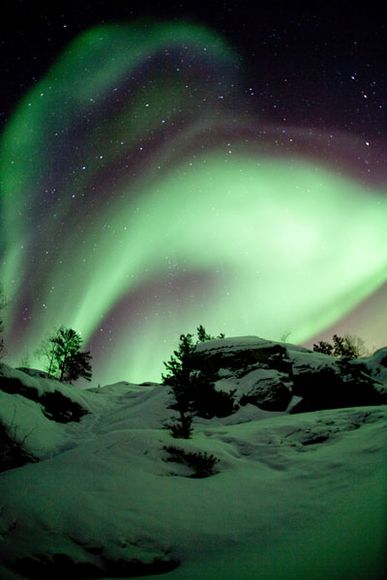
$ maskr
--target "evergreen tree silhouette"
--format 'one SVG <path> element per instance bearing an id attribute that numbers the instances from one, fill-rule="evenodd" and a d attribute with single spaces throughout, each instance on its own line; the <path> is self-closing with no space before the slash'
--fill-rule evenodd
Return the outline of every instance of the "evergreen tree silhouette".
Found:
<path id="1" fill-rule="evenodd" d="M 332 343 L 321 341 L 313 345 L 313 351 L 341 358 L 358 358 L 367 354 L 367 351 L 364 345 L 364 341 L 358 337 L 347 335 L 341 336 L 334 334 L 332 338 Z"/>
<path id="2" fill-rule="evenodd" d="M 180 335 L 178 349 L 174 351 L 168 362 L 164 362 L 167 373 L 162 375 L 163 383 L 170 387 L 175 400 L 169 408 L 176 410 L 179 414 L 178 422 L 167 426 L 174 437 L 189 438 L 192 432 L 192 420 L 195 415 L 205 418 L 211 418 L 215 416 L 224 417 L 229 415 L 236 411 L 238 407 L 235 402 L 235 390 L 228 392 L 217 391 L 211 378 L 194 368 L 193 357 L 198 343 L 214 338 L 206 333 L 204 328 L 201 324 L 197 329 L 198 339 L 196 343 L 192 334 Z M 215 338 L 224 338 L 224 334 L 222 334 Z"/>

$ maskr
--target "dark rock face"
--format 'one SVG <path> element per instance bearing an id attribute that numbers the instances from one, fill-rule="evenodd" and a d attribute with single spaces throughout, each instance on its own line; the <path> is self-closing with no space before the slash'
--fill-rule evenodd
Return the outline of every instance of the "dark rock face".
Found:
<path id="1" fill-rule="evenodd" d="M 26 386 L 20 379 L 13 377 L 8 377 L 0 376 L 0 390 L 7 393 L 12 394 L 17 394 L 23 396 L 28 399 L 39 402 L 39 394 L 37 389 L 31 388 Z"/>
<path id="2" fill-rule="evenodd" d="M 293 345 L 286 345 L 251 337 L 244 339 L 227 339 L 207 342 L 200 346 L 192 357 L 192 366 L 202 372 L 207 379 L 216 381 L 226 376 L 231 388 L 234 380 L 240 397 L 239 401 L 241 405 L 252 404 L 269 411 L 286 411 L 293 395 L 303 398 L 290 412 L 294 413 L 344 407 L 375 405 L 387 403 L 387 348 L 379 349 L 373 356 L 366 359 L 335 359 L 330 356 L 313 352 Z"/>
<path id="3" fill-rule="evenodd" d="M 64 423 L 75 421 L 80 421 L 81 417 L 88 413 L 88 412 L 77 403 L 67 398 L 61 393 L 57 391 L 52 392 L 47 392 L 41 397 L 40 402 L 44 407 L 43 411 L 46 417 L 57 422 Z"/>
<path id="4" fill-rule="evenodd" d="M 240 400 L 240 405 L 252 404 L 264 410 L 271 411 L 286 411 L 292 397 L 291 391 L 283 384 L 279 383 L 278 385 L 272 386 L 264 385 L 256 388 L 253 393 L 247 395 L 243 395 Z"/>
<path id="5" fill-rule="evenodd" d="M 67 580 L 71 578 L 75 580 L 104 578 L 108 577 L 115 578 L 126 578 L 162 574 L 172 571 L 179 566 L 179 562 L 167 556 L 164 558 L 156 558 L 152 561 L 148 562 L 143 562 L 137 559 L 129 560 L 120 559 L 116 560 L 112 560 L 101 555 L 95 557 L 95 563 L 87 562 L 79 562 L 73 561 L 71 557 L 63 553 L 58 553 L 47 555 L 45 554 L 22 558 L 15 563 L 13 567 L 15 571 L 32 580 L 51 579 Z"/>
<path id="6" fill-rule="evenodd" d="M 19 378 L 13 377 L 8 377 L 0 376 L 0 390 L 10 394 L 17 394 L 41 404 L 44 415 L 51 420 L 62 423 L 74 421 L 79 421 L 81 417 L 88 412 L 77 403 L 66 397 L 58 391 L 47 392 L 42 395 L 35 388 L 25 385 Z"/>
<path id="7" fill-rule="evenodd" d="M 38 460 L 23 449 L 22 444 L 18 443 L 12 436 L 9 429 L 0 423 L 0 472 L 1 472 L 23 466 L 27 463 L 35 462 Z"/>
<path id="8" fill-rule="evenodd" d="M 365 375 L 357 377 L 350 374 L 345 375 L 337 374 L 330 368 L 320 368 L 318 372 L 314 371 L 306 371 L 294 377 L 294 382 L 293 393 L 303 399 L 292 409 L 292 413 L 319 410 L 324 409 L 357 406 L 377 405 L 382 403 L 381 398 L 374 386 L 373 380 Z"/>
<path id="9" fill-rule="evenodd" d="M 349 360 L 339 360 L 334 363 L 327 361 L 326 366 L 322 365 L 317 368 L 313 368 L 306 366 L 293 369 L 293 394 L 303 399 L 292 409 L 292 413 L 312 411 L 324 409 L 357 406 L 378 405 L 384 402 L 383 398 L 376 387 L 376 381 L 363 370 L 361 366 L 352 364 Z"/>

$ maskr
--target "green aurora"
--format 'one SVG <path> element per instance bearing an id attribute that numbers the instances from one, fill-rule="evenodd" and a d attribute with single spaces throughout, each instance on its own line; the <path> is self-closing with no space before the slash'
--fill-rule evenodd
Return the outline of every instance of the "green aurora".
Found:
<path id="1" fill-rule="evenodd" d="M 256 130 L 256 138 L 241 138 L 241 127 L 259 127 L 259 120 L 246 110 L 243 95 L 238 100 L 239 58 L 219 37 L 205 28 L 184 23 L 175 25 L 108 26 L 87 31 L 73 42 L 40 82 L 33 87 L 17 107 L 2 136 L 0 153 L 2 233 L 1 278 L 10 303 L 6 337 L 10 358 L 17 362 L 28 353 L 31 365 L 40 366 L 34 354 L 40 339 L 60 324 L 80 330 L 94 357 L 95 378 L 99 382 L 158 380 L 180 333 L 192 331 L 202 322 L 211 333 L 225 332 L 227 336 L 256 335 L 277 340 L 289 329 L 291 342 L 303 342 L 337 322 L 387 281 L 387 201 L 385 189 L 368 186 L 325 162 L 289 150 L 273 153 Z"/>

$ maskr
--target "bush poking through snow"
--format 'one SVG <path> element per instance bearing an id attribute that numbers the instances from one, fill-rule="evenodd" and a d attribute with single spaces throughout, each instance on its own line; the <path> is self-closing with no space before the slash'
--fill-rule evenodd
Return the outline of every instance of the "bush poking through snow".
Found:
<path id="1" fill-rule="evenodd" d="M 188 452 L 182 449 L 172 446 L 164 446 L 163 448 L 170 456 L 164 461 L 179 463 L 187 466 L 193 470 L 193 474 L 189 476 L 192 478 L 204 478 L 216 474 L 215 466 L 219 461 L 219 459 L 213 455 L 205 452 Z"/>

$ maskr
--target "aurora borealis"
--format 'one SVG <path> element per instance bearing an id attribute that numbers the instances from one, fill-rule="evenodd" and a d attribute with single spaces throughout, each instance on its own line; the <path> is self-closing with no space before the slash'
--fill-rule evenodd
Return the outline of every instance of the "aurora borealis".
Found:
<path id="1" fill-rule="evenodd" d="M 61 323 L 80 331 L 92 353 L 95 378 L 98 382 L 157 380 L 180 334 L 203 324 L 210 333 L 224 332 L 228 336 L 253 334 L 278 341 L 289 330 L 291 342 L 303 342 L 333 326 L 387 282 L 387 211 L 386 176 L 368 173 L 381 151 L 355 136 L 294 126 L 281 129 L 259 116 L 243 90 L 243 59 L 217 31 L 189 22 L 101 25 L 86 31 L 76 38 L 46 73 L 24 96 L 6 125 L 1 139 L 1 277 L 9 303 L 6 333 L 8 356 L 17 363 L 28 354 L 31 364 L 39 366 L 34 354 L 40 340 Z M 369 330 L 377 347 L 387 337 Z"/>

